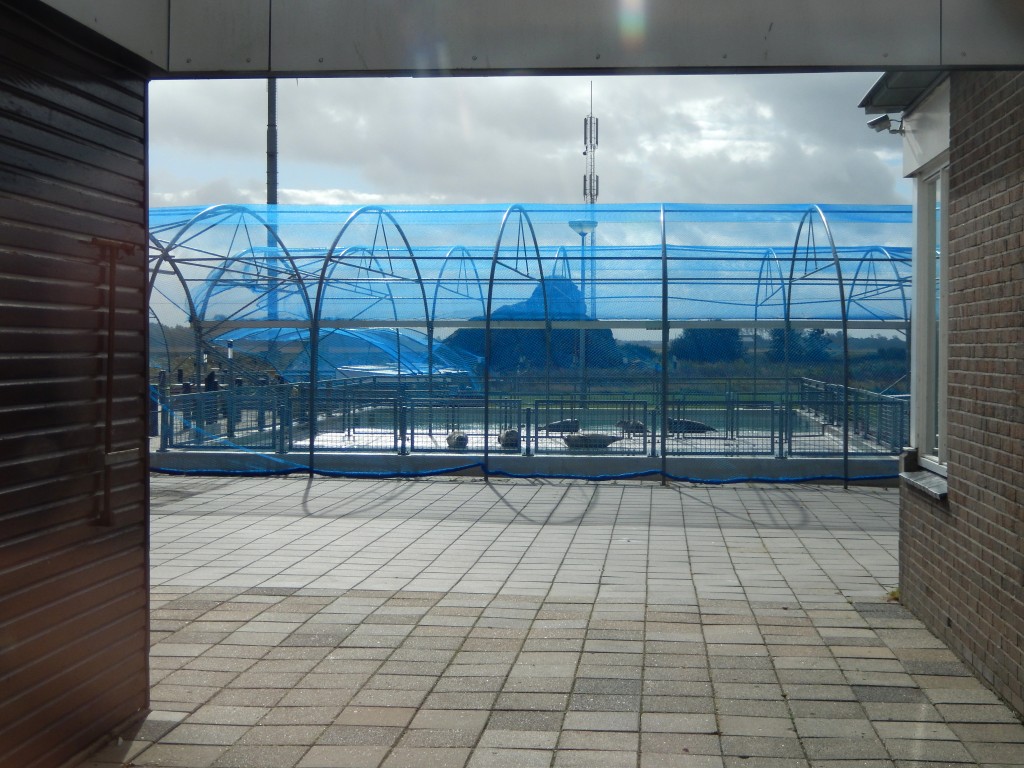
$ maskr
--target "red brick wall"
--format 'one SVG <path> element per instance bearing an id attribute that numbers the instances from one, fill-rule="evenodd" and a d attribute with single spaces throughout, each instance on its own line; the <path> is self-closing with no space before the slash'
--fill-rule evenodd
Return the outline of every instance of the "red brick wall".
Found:
<path id="1" fill-rule="evenodd" d="M 906 486 L 901 490 L 901 594 L 903 601 L 1017 711 L 1024 714 L 1024 236 L 1024 73 L 964 72 L 951 77 L 949 305 L 948 503 L 936 505 Z"/>

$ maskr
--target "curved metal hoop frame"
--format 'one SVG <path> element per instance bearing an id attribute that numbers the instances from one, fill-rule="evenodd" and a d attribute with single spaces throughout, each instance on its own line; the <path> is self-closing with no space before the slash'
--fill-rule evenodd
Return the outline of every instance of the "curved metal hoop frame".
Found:
<path id="1" fill-rule="evenodd" d="M 387 235 L 387 224 L 391 225 L 400 237 L 405 256 L 413 268 L 423 307 L 423 319 L 428 335 L 428 386 L 432 391 L 433 369 L 433 326 L 423 279 L 417 260 L 404 231 L 392 213 L 380 206 L 364 206 L 351 213 L 334 239 L 327 253 L 319 276 L 313 310 L 310 334 L 309 439 L 309 472 L 314 473 L 315 457 L 315 445 L 317 433 L 315 402 L 319 370 L 319 351 L 323 306 L 328 275 L 336 261 L 343 260 L 350 252 L 366 253 L 379 268 L 382 260 L 377 257 L 378 237 L 382 238 L 385 257 L 390 265 L 392 250 Z M 336 250 L 349 230 L 361 217 L 376 216 L 373 244 L 368 250 L 365 246 L 347 249 L 336 257 Z M 395 323 L 397 366 L 400 387 L 401 383 L 401 339 L 393 293 L 389 283 L 388 288 Z M 390 269 L 379 273 L 388 278 L 409 280 Z"/>
<path id="2" fill-rule="evenodd" d="M 572 277 L 568 249 L 551 225 L 564 220 L 519 204 L 488 211 L 487 226 L 498 225 L 493 249 L 474 240 L 468 245 L 426 244 L 416 253 L 404 229 L 404 210 L 369 205 L 349 212 L 325 251 L 317 245 L 290 252 L 277 228 L 279 210 L 263 212 L 241 205 L 214 206 L 174 221 L 165 213 L 150 232 L 150 272 L 146 289 L 153 317 L 155 351 L 181 342 L 170 329 L 186 313 L 195 338 L 196 380 L 201 382 L 204 353 L 234 328 L 258 338 L 275 336 L 269 329 L 287 329 L 305 346 L 290 368 L 302 377 L 308 352 L 311 414 L 315 412 L 318 378 L 324 377 L 319 362 L 326 333 L 360 334 L 360 328 L 377 328 L 364 341 L 388 355 L 408 387 L 408 371 L 426 369 L 432 390 L 442 352 L 433 330 L 438 322 L 451 327 L 484 325 L 482 394 L 488 402 L 501 385 L 493 369 L 499 353 L 497 331 L 511 324 L 544 330 L 545 381 L 533 391 L 552 393 L 555 329 L 585 327 L 563 312 L 557 280 Z M 844 474 L 848 479 L 851 422 L 849 327 L 894 327 L 904 322 L 909 303 L 907 262 L 896 247 L 837 248 L 827 207 L 787 208 L 782 217 L 763 219 L 772 224 L 762 242 L 793 239 L 791 250 L 768 247 L 699 245 L 705 241 L 692 224 L 733 220 L 714 210 L 706 220 L 694 206 L 650 206 L 621 220 L 649 228 L 642 244 L 605 245 L 607 262 L 638 256 L 604 284 L 610 300 L 630 300 L 632 289 L 611 296 L 613 286 L 636 275 L 650 288 L 635 295 L 652 304 L 645 310 L 633 302 L 622 315 L 608 314 L 610 327 L 636 328 L 660 314 L 662 338 L 660 392 L 668 392 L 668 331 L 706 319 L 723 319 L 728 326 L 782 325 L 786 332 L 784 372 L 788 397 L 791 368 L 790 332 L 821 320 L 826 327 L 842 326 L 844 406 L 843 440 Z M 502 306 L 532 287 L 527 314 L 507 314 L 524 320 L 507 322 Z M 661 297 L 655 273 L 652 219 L 660 214 Z M 281 218 L 288 234 L 293 221 L 323 227 L 325 220 L 302 210 L 302 219 Z M 679 243 L 668 248 L 667 226 L 684 225 Z M 837 227 L 860 219 L 847 217 L 845 209 L 835 216 Z M 428 366 L 403 366 L 425 352 Z M 317 425 L 310 424 L 311 473 Z M 485 408 L 484 429 L 489 432 L 495 415 Z M 592 214 L 614 224 L 615 210 Z M 695 262 L 670 276 L 673 263 Z M 174 353 L 183 360 L 188 351 L 177 346 Z M 162 295 L 170 316 L 161 318 Z M 280 304 L 267 295 L 280 291 Z M 426 328 L 425 336 L 406 330 Z M 660 297 L 661 312 L 651 311 Z M 485 439 L 484 461 L 491 451 Z M 476 363 L 459 363 L 470 371 Z M 662 423 L 662 456 L 666 456 Z"/>
<path id="3" fill-rule="evenodd" d="M 210 300 L 216 294 L 218 284 L 228 283 L 228 275 L 236 274 L 235 263 L 256 264 L 259 248 L 274 249 L 277 253 L 272 257 L 263 254 L 262 259 L 284 262 L 286 269 L 267 268 L 267 302 L 276 305 L 276 293 L 281 283 L 293 286 L 289 292 L 299 297 L 307 319 L 311 319 L 311 310 L 306 283 L 294 259 L 275 228 L 262 217 L 243 205 L 217 205 L 204 209 L 180 226 L 167 243 L 163 244 L 151 234 L 149 239 L 159 254 L 151 270 L 147 298 L 151 302 L 158 278 L 166 264 L 181 285 L 188 307 L 188 320 L 194 331 L 196 355 L 195 368 L 195 383 L 197 387 L 202 378 L 202 350 L 208 347 L 210 333 L 206 326 Z M 191 286 L 194 281 L 186 276 L 182 263 L 189 264 L 193 259 L 179 256 L 178 252 L 191 248 L 197 239 L 228 221 L 237 216 L 227 255 L 211 254 L 202 258 L 219 258 L 224 262 L 208 270 L 214 276 L 203 278 L 202 295 L 197 298 Z M 258 281 L 239 280 L 237 284 L 254 293 L 254 299 L 246 307 L 257 306 L 264 297 L 255 291 Z M 263 245 L 255 245 L 250 235 L 248 224 L 250 220 L 265 232 Z M 251 256 L 231 255 L 236 238 L 244 234 L 245 248 L 240 252 Z"/>
<path id="4" fill-rule="evenodd" d="M 827 246 L 826 264 L 830 263 L 835 272 L 843 338 L 843 466 L 844 488 L 848 487 L 849 476 L 850 415 L 849 411 L 850 393 L 849 336 L 848 308 L 840 258 L 835 243 L 827 218 L 819 206 L 812 206 L 802 216 L 794 241 L 785 309 L 785 371 L 787 401 L 789 396 L 790 338 L 792 327 L 791 309 L 795 284 L 799 281 L 808 280 L 826 267 L 820 266 L 815 228 L 816 222 L 823 230 Z M 800 275 L 795 274 L 801 248 L 803 252 L 804 273 Z"/>
<path id="5" fill-rule="evenodd" d="M 487 292 L 484 337 L 484 366 L 483 385 L 485 406 L 483 422 L 484 436 L 484 473 L 487 474 L 489 466 L 489 452 L 490 416 L 487 405 L 490 401 L 492 354 L 492 327 L 495 275 L 499 264 L 503 264 L 501 257 L 502 242 L 507 228 L 514 216 L 518 216 L 515 227 L 516 239 L 514 264 L 508 268 L 524 277 L 529 277 L 530 249 L 537 266 L 537 278 L 542 290 L 545 345 L 545 367 L 546 393 L 550 393 L 551 341 L 551 324 L 547 290 L 539 247 L 533 224 L 527 211 L 522 205 L 516 204 L 509 207 L 502 218 L 491 261 Z M 526 265 L 526 272 L 519 271 L 520 261 Z"/>

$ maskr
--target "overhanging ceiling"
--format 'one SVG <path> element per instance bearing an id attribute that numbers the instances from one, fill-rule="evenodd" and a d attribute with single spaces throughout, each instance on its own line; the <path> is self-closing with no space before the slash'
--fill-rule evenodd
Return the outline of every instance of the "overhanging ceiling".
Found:
<path id="1" fill-rule="evenodd" d="M 922 98 L 929 93 L 946 74 L 944 70 L 903 70 L 884 73 L 864 97 L 858 106 L 864 109 L 867 114 L 903 113 L 910 109 Z"/>
<path id="2" fill-rule="evenodd" d="M 337 76 L 547 73 L 598 73 L 940 69 L 988 67 L 1024 68 L 1024 4 L 1016 0 L 654 0 L 626 3 L 616 0 L 445 0 L 423 3 L 410 0 L 42 0 L 151 62 L 155 76 Z"/>

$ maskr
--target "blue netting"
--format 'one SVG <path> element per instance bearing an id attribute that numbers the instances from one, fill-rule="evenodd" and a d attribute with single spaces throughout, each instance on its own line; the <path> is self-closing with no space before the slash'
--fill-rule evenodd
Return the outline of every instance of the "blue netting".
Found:
<path id="1" fill-rule="evenodd" d="M 820 415 L 837 396 L 829 387 L 842 387 L 843 455 L 849 454 L 850 391 L 878 390 L 891 369 L 857 382 L 845 341 L 851 332 L 904 332 L 909 318 L 911 212 L 903 206 L 715 206 L 642 204 L 615 206 L 303 207 L 231 206 L 156 209 L 151 212 L 152 367 L 165 372 L 162 405 L 188 439 L 163 439 L 163 452 L 220 448 L 250 451 L 301 470 L 317 463 L 317 453 L 434 451 L 436 459 L 452 447 L 435 439 L 469 423 L 468 451 L 503 450 L 498 433 L 503 430 L 528 431 L 524 415 L 537 425 L 586 415 L 578 430 L 611 432 L 643 419 L 645 438 L 626 432 L 600 453 L 649 458 L 673 449 L 677 455 L 834 455 L 834 440 L 800 441 L 801 431 L 825 433 L 837 423 L 832 412 L 801 428 L 792 416 L 792 392 L 814 392 L 797 410 Z M 727 446 L 689 436 L 674 449 L 666 443 L 669 421 L 688 408 L 743 439 Z M 747 396 L 746 427 L 727 426 L 720 401 L 724 390 Z M 904 419 L 905 403 L 881 402 L 868 408 L 875 422 Z M 714 367 L 716 346 L 737 350 L 733 368 Z M 257 426 L 239 428 L 239 421 L 255 413 Z M 212 391 L 222 401 L 202 403 L 195 399 Z M 678 357 L 667 345 L 669 335 L 679 337 Z M 409 421 L 426 427 L 426 437 L 410 430 Z M 884 452 L 901 442 L 891 433 Z M 192 397 L 174 409 L 173 396 Z M 172 462 L 156 459 L 153 466 L 170 469 Z M 545 453 L 534 432 L 533 450 Z M 531 450 L 525 433 L 519 451 Z M 466 468 L 461 459 L 443 467 Z"/>

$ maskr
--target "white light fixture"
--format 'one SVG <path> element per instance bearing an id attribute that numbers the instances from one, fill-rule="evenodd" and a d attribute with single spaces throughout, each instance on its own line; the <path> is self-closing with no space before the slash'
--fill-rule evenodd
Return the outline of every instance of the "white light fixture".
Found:
<path id="1" fill-rule="evenodd" d="M 595 221 L 589 220 L 572 220 L 567 223 L 575 232 L 583 237 L 594 232 L 599 224 Z"/>

